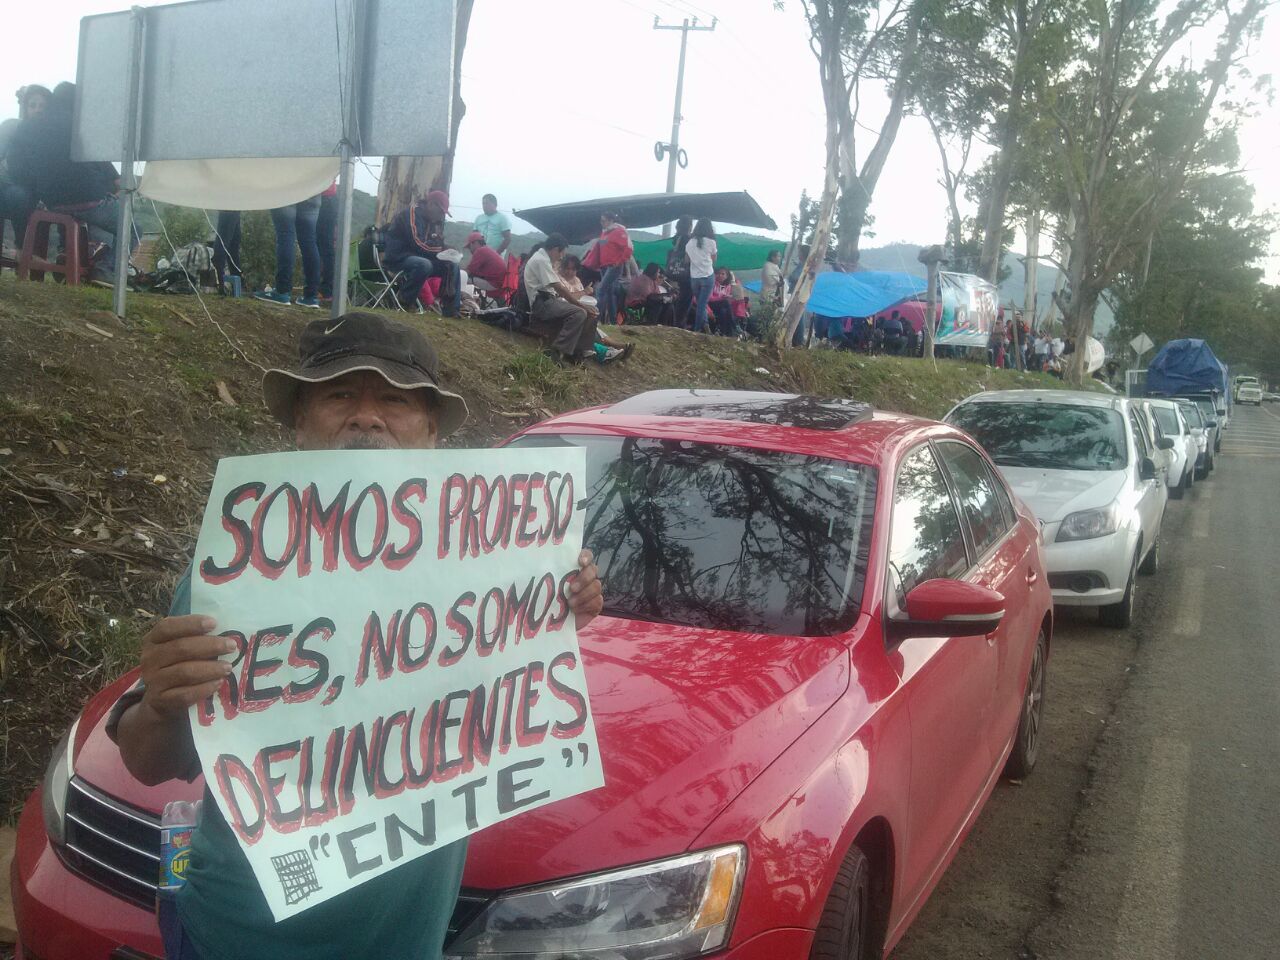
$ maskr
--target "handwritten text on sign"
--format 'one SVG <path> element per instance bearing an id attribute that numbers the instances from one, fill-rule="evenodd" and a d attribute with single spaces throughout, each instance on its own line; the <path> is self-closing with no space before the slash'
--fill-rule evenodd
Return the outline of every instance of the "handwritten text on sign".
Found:
<path id="1" fill-rule="evenodd" d="M 219 633 L 236 641 L 235 670 L 218 695 L 192 710 L 194 739 L 213 797 L 238 837 L 277 921 L 294 914 L 422 854 L 510 816 L 604 784 L 568 596 L 582 537 L 583 453 L 578 449 L 527 451 L 353 451 L 281 454 L 227 459 L 220 462 L 197 545 L 191 610 L 216 618 Z"/>

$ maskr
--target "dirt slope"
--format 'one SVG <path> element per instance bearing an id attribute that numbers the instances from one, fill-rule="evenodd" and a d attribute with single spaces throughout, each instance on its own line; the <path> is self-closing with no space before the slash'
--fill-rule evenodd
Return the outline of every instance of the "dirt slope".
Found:
<path id="1" fill-rule="evenodd" d="M 300 329 L 317 312 L 245 301 L 208 300 L 212 324 L 194 298 L 132 295 L 127 324 L 109 314 L 110 291 L 18 283 L 7 273 L 0 280 L 0 824 L 11 820 L 45 766 L 50 747 L 91 693 L 133 663 L 137 641 L 147 624 L 167 609 L 169 591 L 186 562 L 215 463 L 221 456 L 286 448 L 290 437 L 270 420 L 260 399 L 258 367 L 289 366 Z M 939 417 L 956 400 L 987 386 L 1055 385 L 1057 381 L 958 363 L 859 357 L 822 351 L 789 351 L 784 359 L 761 346 L 649 327 L 625 333 L 639 345 L 626 365 L 564 369 L 543 358 L 535 341 L 468 321 L 416 316 L 440 349 L 444 381 L 467 397 L 473 420 L 450 444 L 483 447 L 550 413 L 614 400 L 657 387 L 722 387 L 798 391 L 863 399 L 883 408 Z"/>

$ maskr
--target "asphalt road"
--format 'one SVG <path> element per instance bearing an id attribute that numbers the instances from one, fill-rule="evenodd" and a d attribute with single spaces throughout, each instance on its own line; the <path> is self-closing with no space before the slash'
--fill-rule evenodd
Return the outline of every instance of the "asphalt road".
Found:
<path id="1" fill-rule="evenodd" d="M 1280 409 L 1237 407 L 1214 475 L 1182 502 L 1169 502 L 1159 573 L 1141 580 L 1139 621 L 1128 633 L 1100 629 L 1089 613 L 1060 612 L 1050 666 L 1046 737 L 1038 768 L 1024 784 L 999 786 L 944 880 L 893 956 L 895 960 L 1006 958 L 1025 960 L 1273 960 L 1280 957 L 1280 561 Z"/>

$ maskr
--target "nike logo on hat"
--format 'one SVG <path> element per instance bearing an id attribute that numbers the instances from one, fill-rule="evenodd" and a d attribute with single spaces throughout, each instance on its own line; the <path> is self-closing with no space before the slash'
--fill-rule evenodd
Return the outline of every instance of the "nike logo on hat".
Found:
<path id="1" fill-rule="evenodd" d="M 324 331 L 324 335 L 330 335 L 345 323 L 347 317 L 343 316 L 336 324 L 331 327 L 327 327 Z"/>

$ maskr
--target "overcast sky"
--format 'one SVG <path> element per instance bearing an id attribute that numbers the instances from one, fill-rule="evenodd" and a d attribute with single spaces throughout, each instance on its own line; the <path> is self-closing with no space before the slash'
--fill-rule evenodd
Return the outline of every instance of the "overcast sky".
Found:
<path id="1" fill-rule="evenodd" d="M 653 142 L 669 138 L 680 33 L 652 30 L 655 14 L 670 25 L 686 17 L 721 18 L 715 32 L 690 34 L 681 137 L 690 165 L 678 174 L 677 191 L 748 190 L 785 232 L 803 187 L 816 194 L 822 182 L 823 118 L 817 71 L 798 0 L 776 13 L 768 0 L 477 0 L 464 61 L 463 95 L 469 109 L 460 133 L 453 185 L 453 216 L 464 220 L 478 212 L 480 195 L 494 191 L 503 210 L 603 196 L 662 191 L 667 167 L 653 158 Z M 944 239 L 945 207 L 937 150 L 923 119 L 907 117 L 871 206 L 876 222 L 868 246 L 897 241 L 925 244 Z M 123 0 L 59 0 L 43 4 L 6 3 L 0 62 L 0 90 L 12 91 L 24 83 L 74 79 L 79 17 L 127 8 Z M 1256 189 L 1259 208 L 1280 208 L 1280 179 L 1265 175 L 1280 152 L 1280 108 L 1264 105 L 1243 131 L 1243 165 Z M 1280 53 L 1280 24 L 1271 22 L 1247 65 L 1263 74 Z M 378 164 L 375 159 L 358 174 L 357 185 L 373 192 Z M 876 124 L 883 100 L 863 100 L 868 121 Z M 1280 279 L 1280 258 L 1272 257 L 1268 274 Z M 16 111 L 9 100 L 0 107 L 0 118 Z"/>

